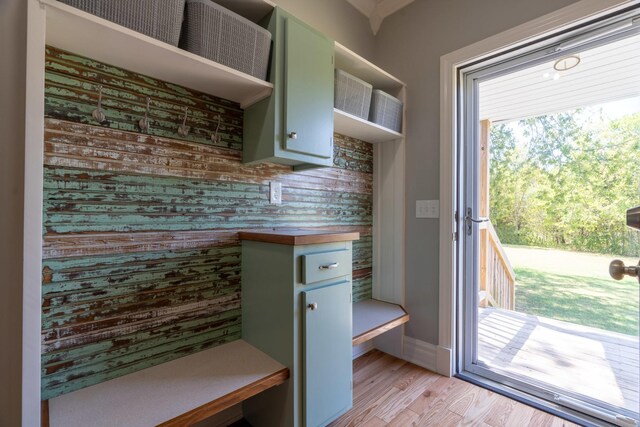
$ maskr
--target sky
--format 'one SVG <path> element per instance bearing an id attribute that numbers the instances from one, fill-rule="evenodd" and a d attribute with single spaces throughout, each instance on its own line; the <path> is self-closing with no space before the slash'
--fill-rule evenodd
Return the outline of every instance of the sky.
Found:
<path id="1" fill-rule="evenodd" d="M 590 107 L 588 107 L 588 110 L 602 108 L 603 113 L 610 119 L 613 120 L 620 118 L 624 116 L 640 112 L 640 97 L 635 97 L 611 102 Z"/>
<path id="2" fill-rule="evenodd" d="M 583 126 L 591 128 L 602 126 L 602 124 L 612 120 L 616 120 L 622 117 L 640 112 L 640 97 L 634 97 L 585 107 L 579 119 L 583 119 Z M 520 128 L 517 120 L 507 123 L 509 127 L 513 130 L 518 145 L 526 146 L 528 140 L 523 133 L 524 128 Z M 602 117 L 603 121 L 597 120 L 598 121 L 584 120 L 590 112 L 597 116 L 595 117 L 600 117 L 600 112 L 602 112 Z M 570 112 L 570 110 L 564 112 Z"/>

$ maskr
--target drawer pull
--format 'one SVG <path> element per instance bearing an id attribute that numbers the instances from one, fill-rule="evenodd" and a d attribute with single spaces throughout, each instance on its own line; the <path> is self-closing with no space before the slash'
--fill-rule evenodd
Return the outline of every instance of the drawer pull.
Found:
<path id="1" fill-rule="evenodd" d="M 337 262 L 329 264 L 319 266 L 319 270 L 327 270 L 334 269 L 339 267 L 339 263 Z"/>

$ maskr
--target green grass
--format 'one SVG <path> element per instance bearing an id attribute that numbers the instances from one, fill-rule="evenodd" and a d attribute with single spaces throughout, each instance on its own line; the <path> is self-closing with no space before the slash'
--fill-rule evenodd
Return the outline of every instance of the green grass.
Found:
<path id="1" fill-rule="evenodd" d="M 639 300 L 640 288 L 637 281 L 631 280 L 616 281 L 582 276 L 554 274 L 527 268 L 515 268 L 516 276 L 516 311 L 598 328 L 630 335 L 637 336 L 639 328 Z"/>

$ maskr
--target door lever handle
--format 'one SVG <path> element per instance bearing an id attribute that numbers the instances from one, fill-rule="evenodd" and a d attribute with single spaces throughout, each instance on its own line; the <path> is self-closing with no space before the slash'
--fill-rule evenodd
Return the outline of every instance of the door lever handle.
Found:
<path id="1" fill-rule="evenodd" d="M 491 220 L 490 219 L 486 217 L 474 218 L 473 217 L 471 208 L 467 208 L 466 215 L 464 218 L 466 231 L 467 235 L 471 235 L 472 231 L 472 223 L 481 223 L 488 222 Z"/>

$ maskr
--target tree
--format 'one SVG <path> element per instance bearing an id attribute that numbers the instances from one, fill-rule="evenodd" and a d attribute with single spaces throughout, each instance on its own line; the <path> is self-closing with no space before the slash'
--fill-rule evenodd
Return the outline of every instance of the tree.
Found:
<path id="1" fill-rule="evenodd" d="M 640 233 L 628 229 L 625 224 L 625 210 L 640 204 L 640 112 L 612 121 L 600 118 L 594 121 L 594 113 L 583 110 L 530 118 L 514 123 L 492 125 L 490 140 L 490 205 L 491 219 L 503 243 L 555 247 L 584 251 L 634 256 L 640 254 Z"/>

